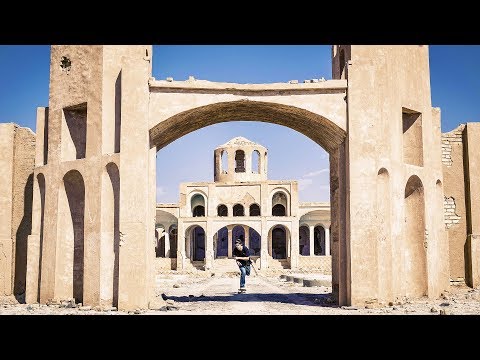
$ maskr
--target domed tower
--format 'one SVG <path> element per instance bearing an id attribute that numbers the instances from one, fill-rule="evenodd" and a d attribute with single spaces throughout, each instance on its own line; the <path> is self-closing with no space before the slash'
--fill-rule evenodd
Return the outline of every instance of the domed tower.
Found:
<path id="1" fill-rule="evenodd" d="M 214 182 L 239 182 L 260 181 L 267 180 L 267 149 L 261 145 L 253 142 L 243 137 L 235 137 L 225 144 L 221 145 L 214 150 Z"/>

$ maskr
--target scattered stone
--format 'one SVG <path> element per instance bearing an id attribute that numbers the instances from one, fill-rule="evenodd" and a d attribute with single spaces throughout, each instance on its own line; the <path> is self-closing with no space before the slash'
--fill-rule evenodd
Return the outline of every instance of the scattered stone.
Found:
<path id="1" fill-rule="evenodd" d="M 82 311 L 88 311 L 92 310 L 92 307 L 90 306 L 83 306 L 79 307 L 79 310 Z"/>
<path id="2" fill-rule="evenodd" d="M 139 309 L 136 309 L 134 312 L 134 314 L 140 314 L 143 312 Z"/>
<path id="3" fill-rule="evenodd" d="M 180 285 L 176 284 L 175 285 L 174 283 L 173 288 L 180 288 Z"/>
<path id="4" fill-rule="evenodd" d="M 294 84 L 298 84 L 298 80 L 291 80 L 287 83 Z"/>
<path id="5" fill-rule="evenodd" d="M 92 309 L 95 311 L 99 311 L 98 312 L 102 311 L 102 307 L 100 306 L 96 306 Z"/>
<path id="6" fill-rule="evenodd" d="M 330 280 L 322 279 L 303 279 L 303 286 L 308 287 L 318 287 L 322 286 L 327 287 L 331 286 L 331 282 Z"/>
<path id="7" fill-rule="evenodd" d="M 448 315 L 449 314 L 446 309 L 441 309 L 439 313 L 441 315 Z"/>
<path id="8" fill-rule="evenodd" d="M 437 311 L 439 310 L 434 307 L 433 306 L 430 310 L 431 313 L 434 313 L 439 312 Z"/>
<path id="9" fill-rule="evenodd" d="M 341 308 L 345 310 L 358 310 L 358 308 L 354 306 L 342 306 Z"/>
<path id="10" fill-rule="evenodd" d="M 169 300 L 166 300 L 166 302 L 168 305 L 172 305 L 176 302 L 175 301 L 171 299 L 167 299 Z"/>
<path id="11" fill-rule="evenodd" d="M 173 81 L 173 77 L 168 77 L 167 76 L 166 81 L 171 82 Z"/>
<path id="12" fill-rule="evenodd" d="M 447 294 L 443 293 L 441 293 L 440 297 L 445 300 L 449 300 L 449 298 Z"/>
<path id="13" fill-rule="evenodd" d="M 393 302 L 390 302 L 389 301 L 388 306 L 392 307 L 394 304 Z"/>
<path id="14" fill-rule="evenodd" d="M 444 302 L 439 305 L 441 306 L 448 306 L 451 304 L 448 302 Z"/>
<path id="15" fill-rule="evenodd" d="M 293 280 L 294 284 L 295 283 L 303 284 L 304 279 L 301 277 L 294 277 Z"/>
<path id="16" fill-rule="evenodd" d="M 319 81 L 319 79 L 311 79 L 311 82 L 314 83 L 318 83 Z"/>

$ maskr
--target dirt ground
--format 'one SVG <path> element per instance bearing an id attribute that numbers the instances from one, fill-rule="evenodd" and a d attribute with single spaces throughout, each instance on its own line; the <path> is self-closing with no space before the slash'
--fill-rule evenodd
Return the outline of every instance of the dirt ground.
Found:
<path id="1" fill-rule="evenodd" d="M 97 314 L 108 315 L 148 314 L 163 315 L 329 315 L 360 315 L 364 314 L 375 315 L 452 315 L 480 315 L 480 289 L 472 289 L 463 285 L 453 285 L 437 299 L 405 300 L 381 307 L 367 304 L 368 308 L 350 307 L 340 307 L 331 301 L 331 287 L 306 287 L 301 284 L 286 281 L 277 276 L 247 276 L 247 293 L 238 294 L 239 280 L 237 275 L 229 274 L 208 277 L 176 274 L 163 274 L 156 277 L 156 293 L 159 305 L 156 310 L 117 311 L 113 308 L 104 308 L 78 307 L 72 303 L 44 305 L 35 305 L 19 304 L 10 298 L 0 298 L 0 315 L 34 314 L 49 315 L 93 315 Z"/>

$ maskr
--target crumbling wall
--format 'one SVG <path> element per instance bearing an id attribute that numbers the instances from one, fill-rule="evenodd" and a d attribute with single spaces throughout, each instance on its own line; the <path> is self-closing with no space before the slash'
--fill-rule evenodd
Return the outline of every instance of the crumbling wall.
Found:
<path id="1" fill-rule="evenodd" d="M 453 130 L 442 134 L 442 161 L 444 181 L 444 201 L 445 227 L 448 233 L 449 245 L 450 269 L 450 278 L 455 279 L 460 278 L 464 279 L 465 275 L 465 270 L 464 247 L 467 235 L 466 231 L 467 227 L 466 220 L 465 195 L 464 164 L 464 149 L 462 136 L 465 125 L 463 124 Z"/>
<path id="2" fill-rule="evenodd" d="M 33 173 L 35 157 L 35 135 L 30 129 L 20 127 L 14 123 L 0 124 L 0 214 L 0 295 L 16 295 L 20 301 L 25 292 L 27 249 L 27 238 L 31 231 L 33 186 Z"/>

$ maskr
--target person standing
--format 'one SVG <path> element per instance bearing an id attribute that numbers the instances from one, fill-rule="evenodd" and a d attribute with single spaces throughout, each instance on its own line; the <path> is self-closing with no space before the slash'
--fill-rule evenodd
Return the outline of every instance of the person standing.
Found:
<path id="1" fill-rule="evenodd" d="M 240 239 L 236 239 L 235 244 L 235 248 L 233 251 L 233 256 L 239 268 L 240 272 L 240 284 L 239 293 L 244 293 L 246 290 L 245 284 L 246 282 L 246 276 L 250 276 L 251 266 L 250 255 L 248 247 L 245 246 Z"/>

